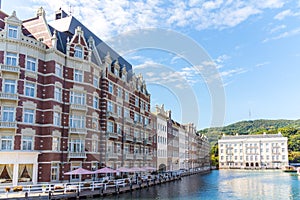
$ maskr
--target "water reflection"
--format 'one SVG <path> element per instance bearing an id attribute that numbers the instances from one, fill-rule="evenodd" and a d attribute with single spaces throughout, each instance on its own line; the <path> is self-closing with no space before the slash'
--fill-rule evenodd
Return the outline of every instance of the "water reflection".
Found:
<path id="1" fill-rule="evenodd" d="M 299 188 L 300 190 L 300 177 L 279 171 L 259 171 L 225 170 L 221 170 L 219 171 L 212 171 L 211 173 L 204 175 L 197 175 L 185 177 L 180 181 L 171 182 L 144 189 L 113 196 L 102 198 L 105 199 L 179 199 L 187 199 L 191 200 L 193 199 L 224 200 L 231 199 L 235 200 L 254 199 L 260 200 L 261 199 L 284 199 L 293 200 L 300 199 Z"/>

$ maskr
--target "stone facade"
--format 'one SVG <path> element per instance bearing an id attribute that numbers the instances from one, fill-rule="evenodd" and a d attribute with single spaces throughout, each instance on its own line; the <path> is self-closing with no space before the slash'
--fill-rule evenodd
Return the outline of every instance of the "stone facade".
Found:
<path id="1" fill-rule="evenodd" d="M 288 157 L 287 138 L 282 136 L 280 132 L 279 134 L 248 135 L 224 136 L 218 141 L 219 153 L 219 168 L 237 168 L 241 169 L 254 168 L 260 169 L 261 168 L 273 168 L 271 169 L 281 168 L 288 165 Z"/>

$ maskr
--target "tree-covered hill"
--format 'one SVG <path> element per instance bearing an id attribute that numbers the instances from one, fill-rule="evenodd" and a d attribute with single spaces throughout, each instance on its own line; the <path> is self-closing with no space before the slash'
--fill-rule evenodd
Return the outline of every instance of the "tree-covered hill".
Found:
<path id="1" fill-rule="evenodd" d="M 205 134 L 208 138 L 211 145 L 211 149 L 212 159 L 213 162 L 217 162 L 218 157 L 217 152 L 217 142 L 220 137 L 224 134 L 229 135 L 233 135 L 237 134 L 241 135 L 254 134 L 262 134 L 264 131 L 268 134 L 275 134 L 281 132 L 283 136 L 289 137 L 288 138 L 289 160 L 292 162 L 300 162 L 300 120 L 266 120 L 260 119 L 262 120 L 257 120 L 243 121 L 232 124 L 222 127 L 217 127 L 204 129 L 199 131 L 199 133 Z"/>

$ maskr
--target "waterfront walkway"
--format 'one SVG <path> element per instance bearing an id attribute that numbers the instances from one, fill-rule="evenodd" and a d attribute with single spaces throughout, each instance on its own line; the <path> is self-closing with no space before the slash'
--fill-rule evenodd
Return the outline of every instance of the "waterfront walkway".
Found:
<path id="1" fill-rule="evenodd" d="M 158 175 L 154 175 L 138 179 L 139 180 L 126 179 L 112 180 L 105 182 L 94 181 L 92 182 L 66 183 L 45 185 L 29 186 L 23 186 L 22 191 L 16 191 L 18 192 L 11 191 L 4 193 L 5 187 L 1 188 L 0 199 L 33 199 L 31 200 L 40 199 L 73 199 L 92 198 L 96 197 L 113 195 L 131 191 L 149 187 L 156 185 L 163 184 L 167 182 L 176 181 L 180 181 L 182 176 L 189 176 L 195 174 L 207 172 L 211 169 L 208 168 L 198 168 L 200 169 L 195 169 L 188 172 L 184 172 L 179 175 L 177 174 L 166 173 Z"/>

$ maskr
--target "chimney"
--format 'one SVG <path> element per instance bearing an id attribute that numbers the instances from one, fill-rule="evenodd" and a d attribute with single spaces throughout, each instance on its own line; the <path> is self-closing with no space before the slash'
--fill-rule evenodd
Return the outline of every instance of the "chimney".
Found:
<path id="1" fill-rule="evenodd" d="M 67 17 L 68 16 L 67 13 L 60 8 L 59 10 L 55 12 L 55 20 L 56 20 Z"/>

